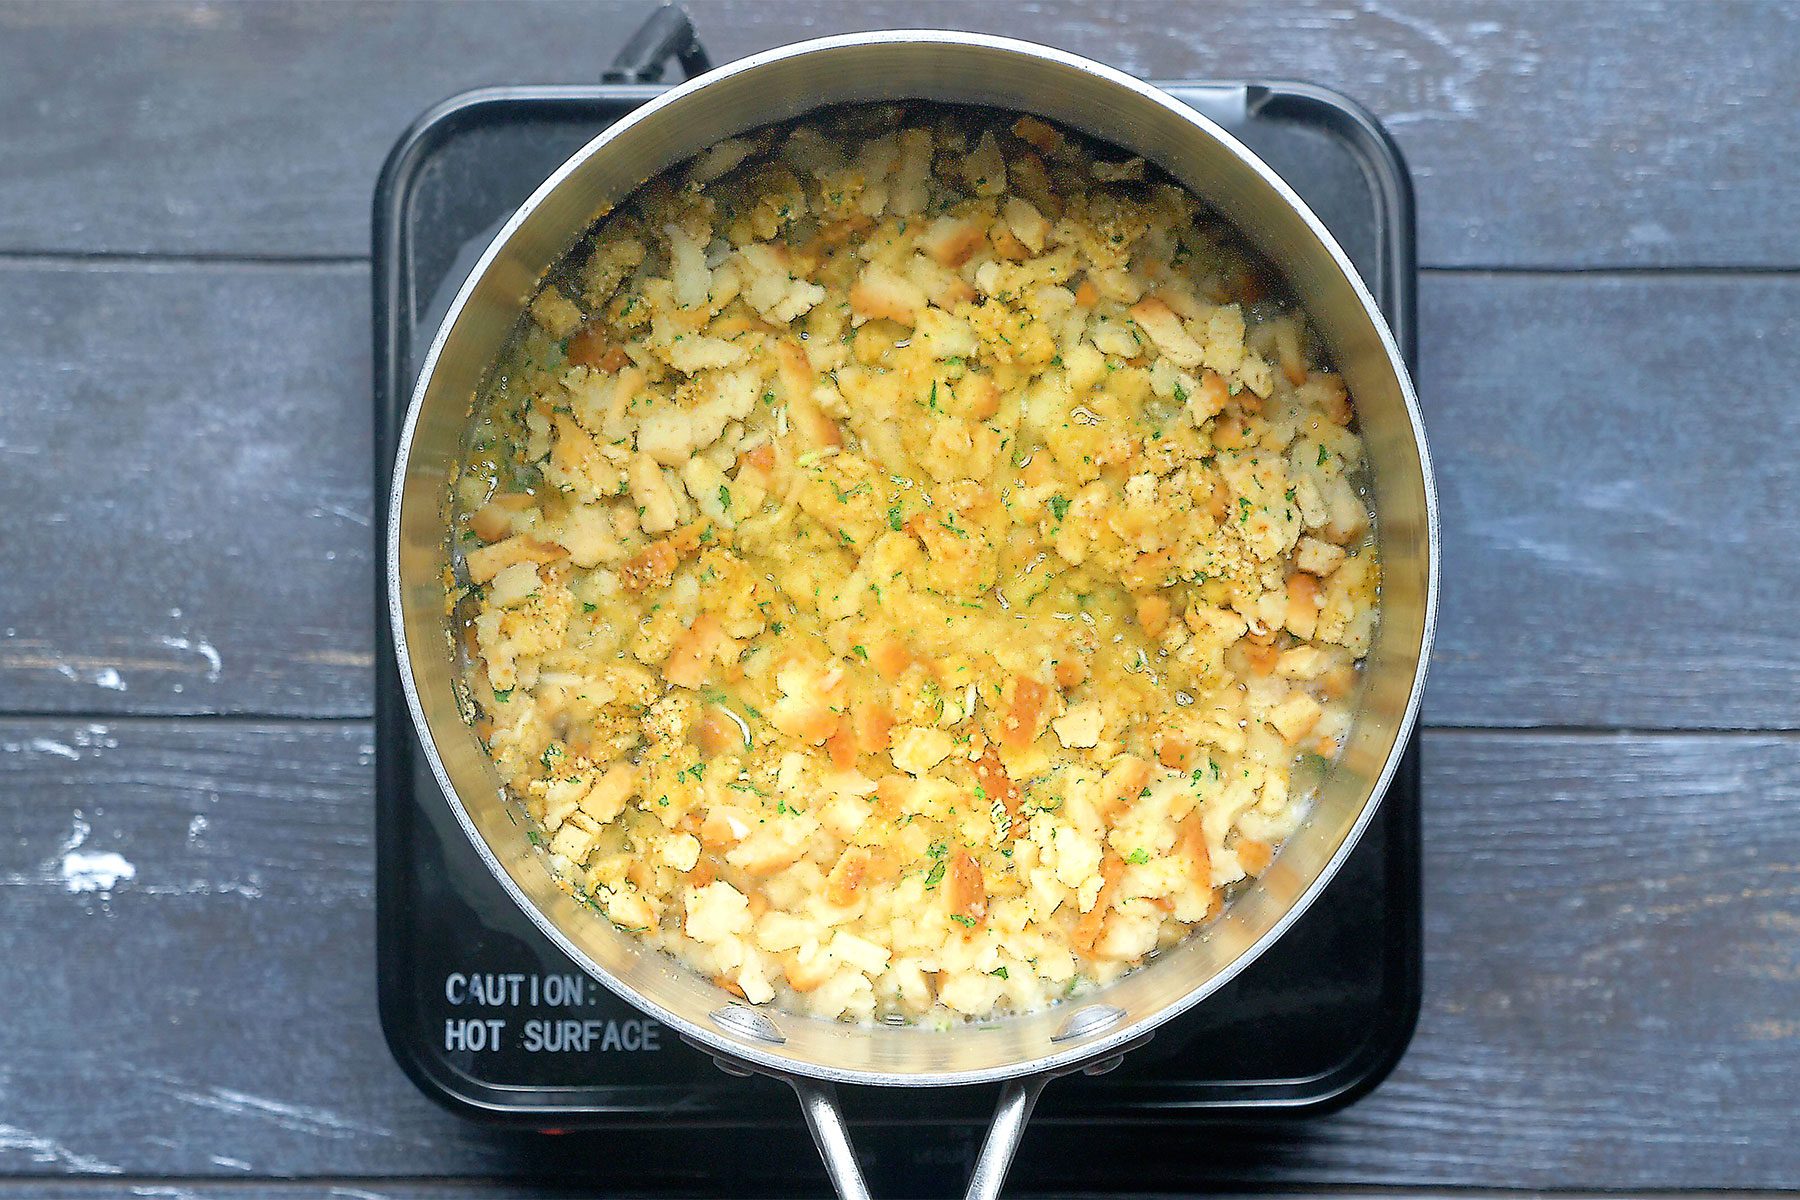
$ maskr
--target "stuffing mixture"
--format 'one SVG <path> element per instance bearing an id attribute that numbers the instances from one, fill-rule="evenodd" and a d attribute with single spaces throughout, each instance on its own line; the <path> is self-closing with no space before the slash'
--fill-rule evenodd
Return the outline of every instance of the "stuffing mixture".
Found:
<path id="1" fill-rule="evenodd" d="M 937 106 L 862 106 L 720 143 L 604 216 L 538 292 L 523 330 L 476 401 L 469 449 L 452 496 L 456 566 L 448 602 L 466 646 L 470 717 L 563 885 L 600 912 L 748 1001 L 843 1020 L 953 1020 L 1032 1010 L 1123 974 L 1216 915 L 1233 886 L 1266 870 L 1346 736 L 1376 615 L 1379 573 L 1350 398 L 1298 313 L 1213 213 L 1144 164 L 1029 117 Z"/>

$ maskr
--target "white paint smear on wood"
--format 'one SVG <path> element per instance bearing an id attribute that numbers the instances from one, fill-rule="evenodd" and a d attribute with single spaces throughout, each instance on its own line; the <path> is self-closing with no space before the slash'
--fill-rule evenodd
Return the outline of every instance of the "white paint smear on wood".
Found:
<path id="1" fill-rule="evenodd" d="M 287 1103 L 227 1088 L 214 1087 L 201 1091 L 176 1090 L 172 1093 L 177 1100 L 230 1115 L 265 1119 L 290 1131 L 338 1137 L 348 1136 L 387 1135 L 388 1131 L 320 1107 Z"/>
<path id="2" fill-rule="evenodd" d="M 28 1156 L 30 1162 L 41 1165 L 54 1166 L 70 1171 L 93 1174 L 121 1174 L 121 1168 L 113 1164 L 75 1151 L 49 1137 L 31 1132 L 10 1124 L 0 1123 L 0 1160 L 9 1153 L 21 1153 Z"/>
<path id="3" fill-rule="evenodd" d="M 116 852 L 95 852 L 82 849 L 91 833 L 91 826 L 78 811 L 72 814 L 73 823 L 71 831 L 60 849 L 60 858 L 55 862 L 56 873 L 70 893 L 99 893 L 107 896 L 120 884 L 134 879 L 137 873 L 135 865 Z"/>
<path id="4" fill-rule="evenodd" d="M 50 738 L 34 737 L 27 744 L 29 748 L 37 752 L 51 754 L 73 761 L 79 761 L 80 755 L 78 751 L 65 743 Z"/>
<path id="5" fill-rule="evenodd" d="M 222 659 L 217 649 L 210 643 L 204 640 L 181 637 L 163 636 L 158 639 L 161 644 L 171 649 L 199 654 L 207 661 L 206 677 L 210 681 L 215 681 L 219 679 L 222 669 Z"/>
<path id="6" fill-rule="evenodd" d="M 71 851 L 63 856 L 61 863 L 61 876 L 68 890 L 73 893 L 96 892 L 109 895 L 119 884 L 135 879 L 137 871 L 134 865 L 117 852 L 87 852 Z"/>

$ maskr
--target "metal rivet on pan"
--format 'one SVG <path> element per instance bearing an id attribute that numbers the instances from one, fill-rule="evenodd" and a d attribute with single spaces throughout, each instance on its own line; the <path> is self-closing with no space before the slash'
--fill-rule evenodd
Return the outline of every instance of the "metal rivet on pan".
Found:
<path id="1" fill-rule="evenodd" d="M 1115 1055 L 1083 1068 L 1083 1074 L 1090 1076 L 1098 1076 L 1106 1074 L 1120 1066 L 1123 1061 L 1123 1055 Z"/>
<path id="2" fill-rule="evenodd" d="M 745 1037 L 773 1044 L 783 1044 L 785 1039 L 773 1022 L 764 1014 L 743 1006 L 733 1004 L 724 1007 L 709 1014 L 712 1021 L 729 1032 Z"/>
<path id="3" fill-rule="evenodd" d="M 1114 1025 L 1126 1015 L 1124 1010 L 1108 1005 L 1091 1005 L 1082 1008 L 1071 1014 L 1050 1040 L 1054 1043 L 1078 1039 L 1096 1034 Z"/>
<path id="4" fill-rule="evenodd" d="M 752 1072 L 726 1059 L 715 1056 L 712 1060 L 716 1068 L 727 1075 L 736 1078 L 748 1078 L 752 1076 Z"/>

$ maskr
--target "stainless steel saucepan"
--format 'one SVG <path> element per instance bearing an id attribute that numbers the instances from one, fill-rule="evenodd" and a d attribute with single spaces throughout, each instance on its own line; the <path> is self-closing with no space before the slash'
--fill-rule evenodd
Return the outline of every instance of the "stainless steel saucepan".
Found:
<path id="1" fill-rule="evenodd" d="M 1345 255 L 1302 201 L 1264 164 L 1214 123 L 1152 86 L 1084 58 L 1019 41 L 950 32 L 901 31 L 828 38 L 770 51 L 708 73 L 664 94 L 607 129 L 554 173 L 504 226 L 464 284 L 432 342 L 402 430 L 391 496 L 387 581 L 400 675 L 420 738 L 446 799 L 496 878 L 544 933 L 601 982 L 731 1068 L 773 1075 L 793 1086 L 835 1186 L 846 1198 L 868 1195 L 834 1097 L 837 1084 L 904 1087 L 1001 1083 L 1001 1099 L 967 1195 L 995 1197 L 1038 1092 L 1051 1077 L 1102 1067 L 1231 979 L 1283 933 L 1324 888 L 1366 827 L 1399 761 L 1417 711 L 1433 631 L 1439 537 L 1431 472 L 1415 397 L 1395 341 Z M 1100 991 L 1034 1014 L 950 1029 L 849 1025 L 748 1006 L 559 891 L 503 795 L 499 778 L 457 707 L 457 662 L 441 589 L 449 543 L 448 486 L 477 392 L 542 277 L 598 215 L 646 180 L 725 138 L 841 102 L 925 99 L 1026 111 L 1074 127 L 1157 163 L 1235 224 L 1285 278 L 1350 387 L 1369 452 L 1383 576 L 1380 617 L 1357 722 L 1306 823 L 1286 842 L 1270 868 L 1209 927 Z"/>

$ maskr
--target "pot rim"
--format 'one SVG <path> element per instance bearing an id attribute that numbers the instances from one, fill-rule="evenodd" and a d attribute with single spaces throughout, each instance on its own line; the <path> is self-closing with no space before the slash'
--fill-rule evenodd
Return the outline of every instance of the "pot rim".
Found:
<path id="1" fill-rule="evenodd" d="M 940 29 L 896 29 L 822 37 L 781 46 L 736 60 L 669 89 L 609 126 L 565 160 L 506 221 L 473 266 L 440 323 L 422 363 L 400 431 L 389 499 L 385 578 L 396 664 L 410 715 L 434 777 L 466 835 L 492 875 L 546 937 L 610 990 L 713 1054 L 780 1078 L 804 1077 L 830 1083 L 917 1087 L 968 1085 L 1065 1073 L 1123 1052 L 1231 981 L 1285 933 L 1329 885 L 1374 817 L 1405 752 L 1416 724 L 1434 636 L 1439 588 L 1440 533 L 1434 476 L 1412 379 L 1390 329 L 1353 264 L 1310 207 L 1267 164 L 1214 121 L 1154 85 L 1084 56 L 1015 38 Z M 885 1072 L 848 1068 L 762 1048 L 753 1037 L 735 1037 L 684 1018 L 614 976 L 591 957 L 520 889 L 474 822 L 450 778 L 415 684 L 400 583 L 401 524 L 411 452 L 426 396 L 451 333 L 476 290 L 519 229 L 545 200 L 585 163 L 635 126 L 723 81 L 786 60 L 854 47 L 902 43 L 982 48 L 1046 62 L 1088 74 L 1172 114 L 1226 147 L 1298 216 L 1350 286 L 1398 384 L 1420 466 L 1428 559 L 1418 658 L 1406 706 L 1395 726 L 1394 741 L 1361 809 L 1334 853 L 1283 913 L 1228 964 L 1165 1005 L 1093 1038 L 1073 1038 L 1065 1049 L 989 1068 L 911 1073 Z M 733 1005 L 747 1014 L 759 1011 L 746 1005 Z M 1088 999 L 1103 1001 L 1104 989 Z"/>

